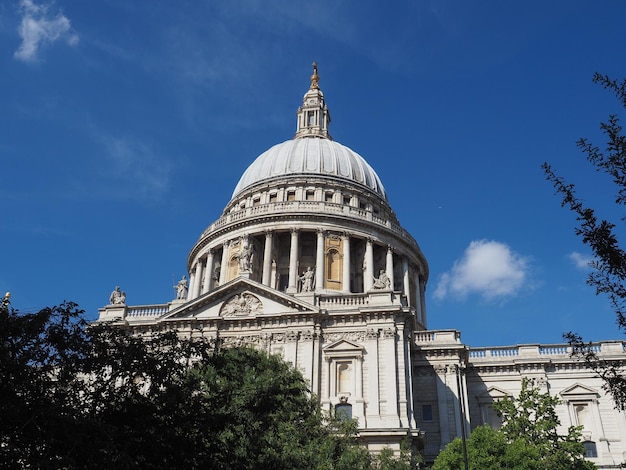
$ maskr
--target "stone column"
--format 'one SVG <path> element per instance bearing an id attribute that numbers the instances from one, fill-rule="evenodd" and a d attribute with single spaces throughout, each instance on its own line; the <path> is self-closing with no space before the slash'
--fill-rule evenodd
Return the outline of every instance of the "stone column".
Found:
<path id="1" fill-rule="evenodd" d="M 267 286 L 270 286 L 271 278 L 272 256 L 273 232 L 269 230 L 265 232 L 265 238 L 264 255 L 263 266 L 262 283 Z"/>
<path id="2" fill-rule="evenodd" d="M 407 301 L 407 306 L 409 306 L 410 297 L 409 292 L 410 294 L 410 289 L 409 268 L 408 257 L 404 256 L 402 259 L 403 286 L 403 293 L 406 297 Z"/>
<path id="3" fill-rule="evenodd" d="M 192 293 L 191 298 L 197 298 L 200 294 L 200 289 L 202 281 L 203 259 L 198 258 L 196 265 L 195 273 L 194 278 L 194 282 L 192 288 L 193 289 Z"/>
<path id="4" fill-rule="evenodd" d="M 291 230 L 290 257 L 289 268 L 289 278 L 287 292 L 289 293 L 293 293 L 297 292 L 298 263 L 299 239 L 299 234 L 297 229 L 293 228 Z"/>
<path id="5" fill-rule="evenodd" d="M 220 286 L 225 283 L 228 267 L 228 255 L 229 241 L 225 241 L 223 245 L 223 249 L 222 253 L 221 262 L 219 282 Z"/>
<path id="6" fill-rule="evenodd" d="M 398 371 L 396 341 L 396 329 L 394 325 L 383 329 L 380 341 L 381 365 L 379 368 L 381 416 L 385 427 L 395 428 L 400 427 L 400 422 L 398 410 L 399 404 L 399 398 L 397 384 Z"/>
<path id="7" fill-rule="evenodd" d="M 364 282 L 364 291 L 367 292 L 372 288 L 374 276 L 374 267 L 373 246 L 373 242 L 371 238 L 366 239 L 365 259 L 365 263 Z"/>
<path id="8" fill-rule="evenodd" d="M 372 371 L 379 371 L 380 366 L 379 361 L 380 354 L 378 340 L 378 331 L 370 327 L 366 332 L 365 341 L 365 348 L 368 354 L 364 357 L 370 374 L 369 379 L 366 383 L 368 399 L 367 427 L 382 427 L 381 416 L 381 407 L 379 389 L 380 391 L 379 378 L 378 373 L 372 373 Z"/>
<path id="9" fill-rule="evenodd" d="M 454 436 L 451 436 L 449 421 L 448 402 L 447 369 L 447 365 L 435 365 L 434 368 L 436 374 L 439 417 L 440 431 L 440 445 L 439 449 L 442 450 L 451 441 Z"/>
<path id="10" fill-rule="evenodd" d="M 187 295 L 187 300 L 191 300 L 193 297 L 193 293 L 195 282 L 195 270 L 190 272 L 189 283 Z"/>
<path id="11" fill-rule="evenodd" d="M 343 278 L 342 282 L 343 286 L 343 292 L 350 293 L 350 236 L 346 232 L 343 237 Z"/>
<path id="12" fill-rule="evenodd" d="M 420 276 L 418 285 L 419 297 L 419 301 L 421 317 L 422 324 L 426 327 L 427 321 L 426 309 L 425 298 L 425 283 L 424 279 Z"/>
<path id="13" fill-rule="evenodd" d="M 204 278 L 204 282 L 202 290 L 202 294 L 209 292 L 213 288 L 212 284 L 213 278 L 213 271 L 214 253 L 213 249 L 210 249 L 207 255 L 207 259 L 205 269 Z"/>
<path id="14" fill-rule="evenodd" d="M 394 289 L 394 271 L 393 254 L 393 250 L 391 246 L 388 246 L 387 250 L 386 259 L 386 266 L 385 270 L 388 277 L 389 277 L 390 283 L 390 287 L 393 291 Z"/>
<path id="15" fill-rule="evenodd" d="M 318 291 L 322 290 L 324 287 L 324 269 L 325 265 L 324 260 L 324 254 L 325 240 L 324 231 L 318 228 L 317 235 L 316 262 L 315 283 L 315 290 Z"/>

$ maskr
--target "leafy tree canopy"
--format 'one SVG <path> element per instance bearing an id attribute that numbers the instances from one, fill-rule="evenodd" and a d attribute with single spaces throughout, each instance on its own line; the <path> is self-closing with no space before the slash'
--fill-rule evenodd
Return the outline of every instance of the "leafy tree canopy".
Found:
<path id="1" fill-rule="evenodd" d="M 488 469 L 493 470 L 592 470 L 596 466 L 583 458 L 585 449 L 581 441 L 580 427 L 570 427 L 566 436 L 561 436 L 557 432 L 560 423 L 555 411 L 558 399 L 531 386 L 529 380 L 523 378 L 521 391 L 517 399 L 506 398 L 494 404 L 494 408 L 500 413 L 503 423 L 501 429 L 495 430 L 488 426 L 480 426 L 473 430 L 466 442 L 468 468 L 472 470 Z M 463 470 L 465 466 L 462 440 L 458 438 L 447 445 L 437 458 L 431 470 Z"/>
<path id="2" fill-rule="evenodd" d="M 544 163 L 542 167 L 548 179 L 562 198 L 562 206 L 567 207 L 576 214 L 578 225 L 575 229 L 575 233 L 582 238 L 583 243 L 590 247 L 594 256 L 594 261 L 590 264 L 593 269 L 587 280 L 588 284 L 596 289 L 596 293 L 606 295 L 615 311 L 618 328 L 626 333 L 626 252 L 618 240 L 615 223 L 607 220 L 599 220 L 594 209 L 586 206 L 576 195 L 574 185 L 567 182 L 554 171 L 549 164 Z M 607 140 L 604 150 L 583 138 L 578 141 L 577 145 L 596 170 L 610 176 L 615 187 L 615 204 L 622 206 L 626 205 L 626 140 L 618 115 L 611 115 L 600 127 Z M 585 359 L 587 363 L 603 380 L 605 389 L 611 393 L 618 408 L 626 410 L 626 380 L 620 363 L 601 360 L 590 345 L 578 333 L 570 332 L 564 335 L 572 346 L 574 353 Z M 615 94 L 622 106 L 626 108 L 626 79 L 619 82 L 609 77 L 596 73 L 592 80 Z"/>
<path id="3" fill-rule="evenodd" d="M 301 374 L 278 357 L 250 349 L 220 349 L 206 342 L 181 339 L 173 332 L 149 334 L 145 337 L 129 335 L 120 328 L 105 324 L 89 325 L 78 306 L 70 302 L 34 313 L 22 314 L 10 308 L 7 297 L 0 306 L 0 468 L 75 469 L 93 468 L 140 469 L 303 469 L 409 469 L 413 463 L 409 453 L 398 459 L 388 452 L 373 457 L 356 441 L 356 422 L 338 420 L 324 415 L 316 401 L 309 396 L 307 385 Z"/>

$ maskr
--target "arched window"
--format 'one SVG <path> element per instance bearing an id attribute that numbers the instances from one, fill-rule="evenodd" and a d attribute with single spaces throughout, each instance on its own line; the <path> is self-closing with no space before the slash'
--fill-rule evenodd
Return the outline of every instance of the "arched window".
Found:
<path id="1" fill-rule="evenodd" d="M 327 252 L 326 274 L 327 280 L 326 284 L 328 288 L 338 290 L 342 289 L 341 282 L 341 270 L 342 270 L 340 254 L 336 249 L 332 249 Z"/>

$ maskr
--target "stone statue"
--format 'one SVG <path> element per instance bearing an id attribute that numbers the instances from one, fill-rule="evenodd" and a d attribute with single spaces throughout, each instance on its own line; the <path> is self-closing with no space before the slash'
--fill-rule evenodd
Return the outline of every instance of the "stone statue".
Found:
<path id="1" fill-rule="evenodd" d="M 125 305 L 126 296 L 125 292 L 121 291 L 119 286 L 116 286 L 114 291 L 111 293 L 110 298 L 110 304 L 113 305 Z"/>
<path id="2" fill-rule="evenodd" d="M 179 282 L 173 287 L 176 291 L 176 299 L 179 300 L 184 300 L 187 298 L 188 290 L 188 285 L 187 280 L 185 275 L 183 275 L 183 276 Z"/>
<path id="3" fill-rule="evenodd" d="M 239 261 L 239 272 L 252 272 L 252 264 L 254 257 L 254 249 L 253 244 L 245 243 L 238 257 Z"/>
<path id="4" fill-rule="evenodd" d="M 314 278 L 314 273 L 311 268 L 310 265 L 307 269 L 300 278 L 300 279 L 302 283 L 302 287 L 301 291 L 304 292 L 310 292 L 313 290 Z"/>
<path id="5" fill-rule="evenodd" d="M 374 278 L 373 289 L 389 289 L 391 286 L 391 281 L 389 277 L 384 270 L 380 269 L 380 274 L 378 278 Z"/>

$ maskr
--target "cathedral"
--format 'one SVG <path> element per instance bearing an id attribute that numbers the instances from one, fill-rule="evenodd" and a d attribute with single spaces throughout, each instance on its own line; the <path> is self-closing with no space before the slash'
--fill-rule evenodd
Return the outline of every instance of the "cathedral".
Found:
<path id="1" fill-rule="evenodd" d="M 602 383 L 584 364 L 570 356 L 567 345 L 516 345 L 508 347 L 470 347 L 462 343 L 458 330 L 428 330 L 424 293 L 430 272 L 426 259 L 414 237 L 402 227 L 391 206 L 379 176 L 361 155 L 332 139 L 329 129 L 331 119 L 314 63 L 311 82 L 298 109 L 295 136 L 261 153 L 243 173 L 221 215 L 200 234 L 187 259 L 187 274 L 175 286 L 175 299 L 165 304 L 126 306 L 125 294 L 116 287 L 108 305 L 99 310 L 99 321 L 113 321 L 135 333 L 172 329 L 190 337 L 201 337 L 223 345 L 251 346 L 281 356 L 302 372 L 325 410 L 337 410 L 357 420 L 361 442 L 375 452 L 387 447 L 397 450 L 406 438 L 421 450 L 426 462 L 432 462 L 451 439 L 467 436 L 478 425 L 500 426 L 491 403 L 505 396 L 518 396 L 523 377 L 562 400 L 557 410 L 564 434 L 569 425 L 582 425 L 586 457 L 600 468 L 619 468 L 626 460 L 626 415 L 616 410 Z M 625 343 L 616 341 L 593 345 L 601 359 L 626 363 Z"/>

